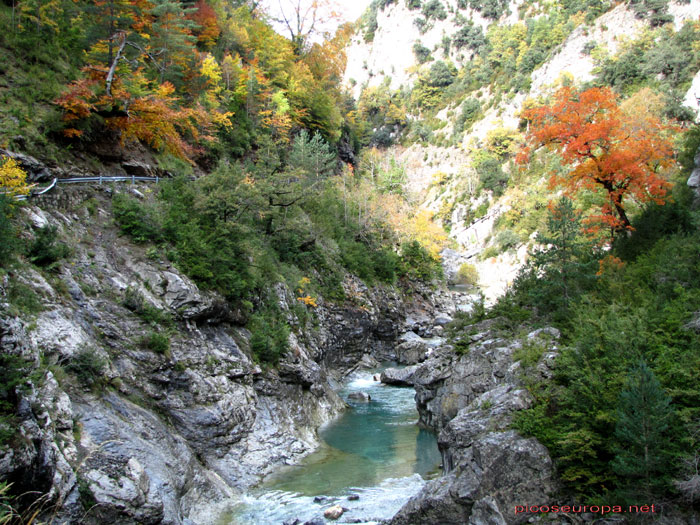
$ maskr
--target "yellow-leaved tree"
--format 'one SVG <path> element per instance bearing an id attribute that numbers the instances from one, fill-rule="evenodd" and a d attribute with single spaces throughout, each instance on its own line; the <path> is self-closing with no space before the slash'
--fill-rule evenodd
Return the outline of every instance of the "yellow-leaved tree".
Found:
<path id="1" fill-rule="evenodd" d="M 3 194 L 18 195 L 24 195 L 28 194 L 33 185 L 26 182 L 27 174 L 20 166 L 15 159 L 3 155 L 0 159 L 0 188 Z"/>

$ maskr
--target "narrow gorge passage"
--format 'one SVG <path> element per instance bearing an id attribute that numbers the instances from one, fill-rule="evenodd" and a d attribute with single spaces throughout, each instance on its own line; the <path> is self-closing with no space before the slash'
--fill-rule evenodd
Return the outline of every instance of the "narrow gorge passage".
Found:
<path id="1" fill-rule="evenodd" d="M 244 497 L 220 520 L 219 524 L 269 524 L 320 519 L 323 523 L 323 511 L 333 505 L 340 505 L 348 509 L 338 522 L 373 523 L 378 520 L 391 518 L 409 498 L 418 492 L 426 480 L 438 474 L 440 458 L 435 435 L 416 426 L 418 415 L 415 406 L 413 389 L 388 386 L 374 380 L 381 370 L 356 372 L 350 378 L 340 393 L 350 407 L 341 416 L 321 429 L 322 445 L 318 450 L 304 459 L 300 465 L 287 467 L 270 477 L 258 490 Z M 357 394 L 368 394 L 372 399 L 367 402 L 356 399 Z M 354 494 L 360 499 L 347 499 Z"/>

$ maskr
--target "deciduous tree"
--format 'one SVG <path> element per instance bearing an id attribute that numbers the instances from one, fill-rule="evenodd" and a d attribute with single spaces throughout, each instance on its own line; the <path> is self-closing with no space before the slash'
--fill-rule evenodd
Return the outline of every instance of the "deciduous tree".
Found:
<path id="1" fill-rule="evenodd" d="M 0 192 L 15 195 L 23 195 L 28 193 L 32 186 L 26 182 L 27 173 L 21 167 L 13 158 L 2 156 L 0 159 Z"/>
<path id="2" fill-rule="evenodd" d="M 542 146 L 559 151 L 565 165 L 572 167 L 566 174 L 552 176 L 550 183 L 554 186 L 564 186 L 569 194 L 585 189 L 605 191 L 606 199 L 599 213 L 587 219 L 594 232 L 602 225 L 609 226 L 613 234 L 632 229 L 627 215 L 625 199 L 663 204 L 670 184 L 662 175 L 662 171 L 673 163 L 673 148 L 667 133 L 670 127 L 649 112 L 640 116 L 624 111 L 618 102 L 616 94 L 609 88 L 593 88 L 580 92 L 568 85 L 557 91 L 551 103 L 523 110 L 522 117 L 529 121 L 529 145 L 517 157 L 521 163 L 529 158 L 530 148 Z"/>
<path id="3" fill-rule="evenodd" d="M 299 56 L 307 49 L 310 38 L 317 34 L 327 32 L 329 24 L 340 19 L 335 3 L 331 0 L 277 0 L 277 6 L 271 9 L 273 20 L 285 28 L 294 46 L 295 51 Z"/>

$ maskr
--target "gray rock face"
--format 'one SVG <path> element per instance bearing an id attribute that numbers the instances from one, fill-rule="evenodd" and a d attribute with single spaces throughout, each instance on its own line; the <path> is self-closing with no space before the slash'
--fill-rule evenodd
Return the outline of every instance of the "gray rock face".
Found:
<path id="1" fill-rule="evenodd" d="M 458 274 L 460 268 L 468 259 L 464 254 L 451 249 L 444 249 L 440 254 L 444 273 L 449 283 L 453 283 L 457 282 Z"/>
<path id="2" fill-rule="evenodd" d="M 446 322 L 442 325 L 438 324 L 439 320 L 444 320 L 447 318 L 439 316 L 426 324 L 433 325 L 432 334 L 435 336 L 428 339 L 420 336 L 413 331 L 409 331 L 401 335 L 398 343 L 395 348 L 395 360 L 402 364 L 408 364 L 410 365 L 422 362 L 429 357 L 434 349 L 439 347 L 443 344 L 445 340 L 439 336 L 443 331 L 442 327 Z"/>
<path id="3" fill-rule="evenodd" d="M 4 149 L 0 149 L 0 156 L 6 156 L 15 160 L 19 164 L 21 168 L 27 172 L 29 181 L 32 182 L 45 182 L 50 181 L 53 177 L 50 169 L 45 164 L 33 157 L 22 153 L 10 151 Z"/>
<path id="4" fill-rule="evenodd" d="M 700 201 L 700 148 L 696 153 L 694 160 L 695 168 L 692 172 L 687 182 L 688 187 L 692 189 L 695 195 L 695 205 Z"/>
<path id="5" fill-rule="evenodd" d="M 143 162 L 135 160 L 121 162 L 121 166 L 128 175 L 132 175 L 140 177 L 148 177 L 163 176 L 163 170 L 153 165 Z"/>
<path id="6" fill-rule="evenodd" d="M 392 289 L 370 289 L 352 277 L 343 284 L 352 300 L 338 306 L 318 299 L 316 330 L 290 335 L 289 348 L 276 369 L 263 370 L 251 358 L 248 346 L 251 334 L 240 326 L 241 316 L 230 310 L 216 294 L 205 292 L 166 263 L 139 255 L 139 249 L 115 234 L 107 214 L 100 209 L 95 219 L 82 220 L 72 211 L 52 209 L 48 204 L 44 209 L 29 207 L 33 214 L 81 239 L 96 239 L 91 245 L 79 244 L 69 266 L 64 267 L 57 278 L 66 286 L 59 288 L 28 270 L 25 281 L 42 299 L 43 307 L 29 336 L 20 320 L 0 316 L 0 352 L 22 356 L 37 367 L 43 362 L 59 363 L 70 371 L 60 385 L 49 372 L 20 396 L 16 407 L 23 446 L 0 451 L 0 476 L 19 480 L 18 489 L 45 492 L 58 509 L 56 523 L 174 523 L 215 523 L 224 502 L 237 492 L 245 490 L 281 465 L 294 463 L 319 445 L 318 428 L 346 407 L 330 386 L 329 372 L 376 365 L 376 359 L 394 357 L 397 335 L 405 331 L 405 298 Z M 70 367 L 88 355 L 105 361 L 90 372 L 100 381 L 94 387 L 81 383 Z M 295 293 L 279 284 L 274 290 L 291 325 L 300 325 L 290 305 L 297 304 Z M 98 190 L 71 190 L 71 200 L 55 200 L 70 208 L 86 198 L 106 199 Z M 170 348 L 162 352 L 152 350 L 143 342 L 152 332 L 167 334 Z M 142 317 L 144 309 L 174 319 L 168 328 Z M 430 305 L 420 301 L 415 308 L 430 311 Z M 93 222 L 105 222 L 96 230 Z"/>
<path id="7" fill-rule="evenodd" d="M 424 339 L 412 332 L 402 335 L 401 341 L 396 347 L 396 351 L 397 361 L 402 364 L 413 364 L 421 362 L 425 360 L 428 354 L 429 346 Z"/>
<path id="8" fill-rule="evenodd" d="M 470 336 L 471 345 L 465 355 L 457 356 L 448 347 L 439 350 L 409 373 L 414 384 L 421 423 L 439 432 L 438 443 L 443 459 L 444 477 L 428 482 L 420 493 L 409 501 L 391 521 L 391 525 L 402 525 L 427 523 L 483 525 L 488 524 L 498 525 L 524 523 L 528 517 L 514 514 L 515 506 L 531 501 L 546 505 L 556 488 L 553 465 L 546 448 L 534 439 L 526 439 L 509 428 L 514 412 L 531 407 L 532 400 L 527 391 L 519 385 L 519 364 L 512 361 L 513 352 L 524 343 L 517 341 L 506 341 L 493 336 L 488 321 L 474 327 L 475 334 Z M 556 355 L 555 346 L 550 343 L 550 351 L 545 351 L 534 373 L 541 373 L 540 365 L 548 371 Z M 553 328 L 530 333 L 529 341 L 543 337 L 545 343 L 559 335 Z"/>
<path id="9" fill-rule="evenodd" d="M 79 508 L 70 497 L 77 480 L 69 461 L 74 455 L 75 450 L 72 446 L 72 436 L 73 424 L 71 399 L 61 390 L 51 371 L 38 372 L 39 352 L 30 345 L 23 323 L 14 318 L 2 318 L 0 322 L 0 352 L 23 358 L 27 363 L 27 375 L 32 374 L 32 380 L 26 383 L 23 389 L 16 389 L 17 438 L 13 447 L 6 446 L 0 447 L 0 479 L 11 479 L 15 490 L 19 494 L 35 491 L 41 494 L 46 494 L 48 499 L 64 502 L 62 515 L 75 517 Z"/>

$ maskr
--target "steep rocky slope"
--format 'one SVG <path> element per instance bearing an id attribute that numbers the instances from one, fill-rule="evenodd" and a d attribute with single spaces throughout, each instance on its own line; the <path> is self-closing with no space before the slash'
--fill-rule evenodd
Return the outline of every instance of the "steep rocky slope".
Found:
<path id="1" fill-rule="evenodd" d="M 296 329 L 290 337 L 290 349 L 277 368 L 262 368 L 250 357 L 249 334 L 242 326 L 242 312 L 232 311 L 217 294 L 202 291 L 176 269 L 155 254 L 120 237 L 111 222 L 111 197 L 121 190 L 147 196 L 150 188 L 112 187 L 58 190 L 22 210 L 29 227 L 56 226 L 60 237 L 76 247 L 68 260 L 49 273 L 20 267 L 10 277 L 20 282 L 25 294 L 40 298 L 31 314 L 10 303 L 12 282 L 4 282 L 0 342 L 3 353 L 25 357 L 31 362 L 32 386 L 17 393 L 18 434 L 2 452 L 0 471 L 20 494 L 30 490 L 42 496 L 37 505 L 57 523 L 212 523 L 218 504 L 252 485 L 280 465 L 296 461 L 319 445 L 316 429 L 345 408 L 330 385 L 365 356 L 394 357 L 394 343 L 408 315 L 410 328 L 425 332 L 437 299 L 419 297 L 412 305 L 395 289 L 369 287 L 349 276 L 343 284 L 350 300 L 340 305 L 321 301 L 311 316 L 315 320 L 304 328 L 291 307 L 297 297 L 282 284 L 275 287 L 280 306 Z M 436 306 L 454 310 L 446 296 Z"/>
<path id="2" fill-rule="evenodd" d="M 479 177 L 475 169 L 475 154 L 486 149 L 489 135 L 496 130 L 517 131 L 519 124 L 519 115 L 525 101 L 545 93 L 566 75 L 578 83 L 593 80 L 595 63 L 590 49 L 593 44 L 600 53 L 612 56 L 651 27 L 648 19 L 638 16 L 631 5 L 621 2 L 597 18 L 582 20 L 560 44 L 548 52 L 547 59 L 530 74 L 529 88 L 505 92 L 499 87 L 484 85 L 479 89 L 453 101 L 432 117 L 433 139 L 419 140 L 397 137 L 399 143 L 390 147 L 384 153 L 404 167 L 407 175 L 407 188 L 414 193 L 419 206 L 434 213 L 438 221 L 449 224 L 451 237 L 465 256 L 463 260 L 476 266 L 484 294 L 489 301 L 502 294 L 527 256 L 527 246 L 534 239 L 520 239 L 519 248 L 482 259 L 476 256 L 495 244 L 494 226 L 498 218 L 516 206 L 508 197 L 491 197 L 478 192 Z M 365 87 L 385 86 L 389 89 L 409 91 L 423 74 L 437 61 L 451 62 L 459 69 L 475 60 L 484 60 L 467 47 L 456 47 L 454 43 L 460 29 L 469 26 L 486 30 L 491 25 L 504 27 L 530 20 L 539 7 L 536 2 L 511 2 L 504 6 L 500 19 L 487 18 L 469 2 L 443 0 L 445 19 L 427 17 L 428 24 L 421 27 L 415 20 L 427 18 L 422 8 L 409 9 L 408 4 L 431 5 L 435 2 L 399 2 L 380 2 L 376 8 L 376 27 L 368 38 L 367 20 L 348 47 L 348 63 L 344 79 L 357 98 Z M 700 2 L 693 0 L 689 2 L 668 2 L 668 12 L 676 31 L 687 21 L 697 20 L 700 15 Z M 471 97 L 479 101 L 482 112 L 466 131 L 455 136 L 453 132 L 462 102 Z M 690 85 L 683 103 L 697 112 L 696 87 Z M 413 49 L 418 43 L 431 52 L 427 62 L 421 65 Z M 408 123 L 421 123 L 426 116 L 421 112 L 407 115 Z M 507 174 L 511 175 L 514 169 L 502 163 Z"/>

